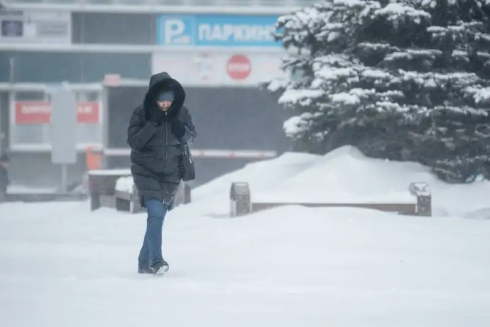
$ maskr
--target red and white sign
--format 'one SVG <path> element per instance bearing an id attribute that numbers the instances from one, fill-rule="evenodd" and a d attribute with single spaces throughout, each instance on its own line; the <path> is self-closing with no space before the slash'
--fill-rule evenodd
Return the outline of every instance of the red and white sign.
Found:
<path id="1" fill-rule="evenodd" d="M 250 75 L 252 70 L 252 66 L 251 62 L 247 56 L 241 55 L 233 55 L 228 61 L 226 65 L 227 72 L 230 77 L 234 80 L 244 80 Z"/>
<path id="2" fill-rule="evenodd" d="M 77 122 L 79 123 L 90 124 L 94 124 L 99 123 L 99 118 L 100 114 L 99 103 L 97 102 L 78 102 L 77 111 Z"/>
<path id="3" fill-rule="evenodd" d="M 46 101 L 19 101 L 15 103 L 15 124 L 49 124 L 51 116 L 51 104 Z M 77 123 L 95 124 L 99 123 L 100 109 L 98 102 L 79 102 L 77 108 Z"/>

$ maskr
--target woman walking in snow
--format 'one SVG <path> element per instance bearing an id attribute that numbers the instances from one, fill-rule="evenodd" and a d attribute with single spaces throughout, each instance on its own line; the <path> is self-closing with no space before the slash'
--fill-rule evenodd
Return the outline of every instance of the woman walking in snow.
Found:
<path id="1" fill-rule="evenodd" d="M 135 109 L 131 117 L 128 129 L 128 142 L 131 148 L 131 171 L 138 193 L 140 205 L 147 209 L 147 226 L 141 250 L 138 259 L 138 273 L 162 274 L 169 270 L 169 266 L 162 256 L 162 230 L 164 218 L 167 212 L 172 210 L 176 194 L 182 178 L 182 152 L 181 147 L 182 143 L 192 144 L 196 137 L 196 131 L 189 111 L 184 105 L 186 95 L 182 85 L 168 74 L 164 72 L 151 76 L 148 90 L 142 104 Z"/>

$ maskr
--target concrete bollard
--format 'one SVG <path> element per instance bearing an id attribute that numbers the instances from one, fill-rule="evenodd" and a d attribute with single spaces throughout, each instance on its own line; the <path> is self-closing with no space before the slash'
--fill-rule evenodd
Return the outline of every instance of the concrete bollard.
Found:
<path id="1" fill-rule="evenodd" d="M 428 184 L 424 182 L 414 182 L 409 185 L 409 189 L 410 193 L 416 197 L 416 209 L 414 215 L 419 216 L 432 216 L 431 199 L 431 193 L 430 188 Z"/>
<path id="2" fill-rule="evenodd" d="M 230 217 L 237 217 L 245 215 L 250 213 L 252 209 L 251 200 L 251 195 L 250 191 L 249 184 L 245 182 L 235 182 L 231 184 L 230 195 Z"/>

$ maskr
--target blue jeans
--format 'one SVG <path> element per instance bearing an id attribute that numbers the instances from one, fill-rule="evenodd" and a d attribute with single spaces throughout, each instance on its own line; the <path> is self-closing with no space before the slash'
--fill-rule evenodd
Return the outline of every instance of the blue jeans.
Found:
<path id="1" fill-rule="evenodd" d="M 162 252 L 162 231 L 164 219 L 167 211 L 166 205 L 160 201 L 155 199 L 145 200 L 145 206 L 146 206 L 148 215 L 147 220 L 147 227 L 142 247 L 138 258 L 139 266 L 142 267 L 148 267 L 153 265 L 158 262 L 163 261 Z"/>

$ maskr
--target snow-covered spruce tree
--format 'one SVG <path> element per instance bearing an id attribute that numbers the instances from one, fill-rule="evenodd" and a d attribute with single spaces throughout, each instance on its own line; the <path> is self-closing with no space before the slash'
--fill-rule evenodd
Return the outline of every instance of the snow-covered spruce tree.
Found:
<path id="1" fill-rule="evenodd" d="M 281 93 L 280 102 L 298 113 L 284 124 L 286 132 L 294 141 L 297 150 L 322 153 L 346 144 L 357 146 L 367 155 L 387 159 L 416 161 L 429 166 L 443 179 L 460 182 L 469 181 L 478 173 L 490 178 L 490 88 L 490 0 L 446 1 L 419 0 L 392 2 L 386 1 L 328 0 L 281 17 L 278 21 L 278 38 L 289 53 L 283 65 L 289 77 L 284 80 L 274 80 L 267 84 L 268 90 Z"/>

